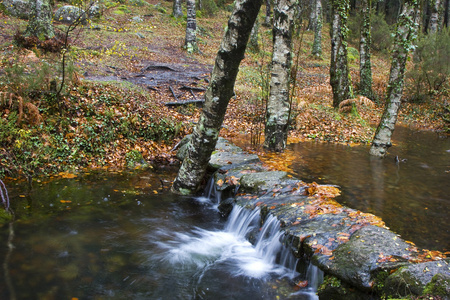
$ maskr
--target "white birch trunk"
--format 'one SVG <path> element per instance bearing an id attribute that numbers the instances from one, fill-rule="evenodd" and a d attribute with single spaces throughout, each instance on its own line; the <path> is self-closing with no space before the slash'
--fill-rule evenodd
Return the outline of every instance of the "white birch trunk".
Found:
<path id="1" fill-rule="evenodd" d="M 181 0 L 173 0 L 173 16 L 176 18 L 178 18 L 182 16 L 183 15 L 182 10 L 181 4 Z"/>
<path id="2" fill-rule="evenodd" d="M 323 15 L 322 8 L 322 4 L 321 0 L 315 0 L 315 7 L 314 7 L 316 18 L 314 32 L 314 39 L 312 47 L 312 51 L 311 53 L 313 56 L 320 57 L 322 56 L 322 49 L 321 45 L 322 37 Z"/>
<path id="3" fill-rule="evenodd" d="M 198 52 L 198 49 L 196 35 L 196 15 L 195 0 L 187 0 L 187 19 L 186 30 L 185 43 L 185 47 L 188 53 L 191 53 Z"/>
<path id="4" fill-rule="evenodd" d="M 360 76 L 359 93 L 364 96 L 373 99 L 374 97 L 372 89 L 372 82 L 371 59 L 371 55 L 370 51 L 371 43 L 371 10 L 372 0 L 362 0 L 361 6 L 362 14 L 362 22 L 360 40 Z"/>
<path id="5" fill-rule="evenodd" d="M 333 93 L 333 105 L 336 109 L 342 101 L 353 98 L 353 94 L 350 79 L 347 57 L 347 53 L 348 43 L 347 45 L 348 31 L 347 21 L 349 14 L 349 0 L 331 0 L 332 14 L 331 39 L 331 51 L 330 74 L 330 82 Z"/>
<path id="6" fill-rule="evenodd" d="M 282 151 L 286 146 L 289 123 L 290 104 L 289 93 L 290 87 L 291 49 L 291 43 L 293 27 L 293 19 L 295 12 L 296 0 L 277 0 L 274 6 L 273 43 L 273 48 L 271 68 L 270 90 L 267 108 L 267 112 L 264 147 L 274 151 Z"/>
<path id="7" fill-rule="evenodd" d="M 413 43 L 416 38 L 418 27 L 418 23 L 420 18 L 419 5 L 417 0 L 406 0 L 403 7 L 402 12 L 398 18 L 396 34 L 392 56 L 392 60 L 385 107 L 384 112 L 377 129 L 370 149 L 370 154 L 379 157 L 383 157 L 387 154 L 387 150 L 391 145 L 391 140 L 401 103 L 401 99 L 404 85 L 404 77 L 407 59 L 410 52 L 414 47 Z"/>

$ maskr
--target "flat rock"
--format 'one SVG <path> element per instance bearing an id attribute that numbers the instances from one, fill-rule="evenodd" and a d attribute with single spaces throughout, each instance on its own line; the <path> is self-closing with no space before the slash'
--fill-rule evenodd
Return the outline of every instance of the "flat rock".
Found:
<path id="1" fill-rule="evenodd" d="M 450 260 L 446 260 L 432 261 L 404 266 L 389 276 L 385 282 L 385 292 L 392 297 L 403 297 L 410 294 L 423 295 L 427 285 L 431 283 L 432 279 L 436 276 L 435 283 L 438 283 L 439 288 L 437 288 L 432 284 L 428 289 L 434 294 L 438 293 L 439 296 L 446 296 L 448 300 L 450 296 Z"/>
<path id="2" fill-rule="evenodd" d="M 357 231 L 351 236 L 349 241 L 338 246 L 333 252 L 334 259 L 330 260 L 326 257 L 319 257 L 316 262 L 320 268 L 326 272 L 331 274 L 346 282 L 363 290 L 370 290 L 372 289 L 378 272 L 398 268 L 398 264 L 393 264 L 388 260 L 384 261 L 384 258 L 389 257 L 400 260 L 399 264 L 404 263 L 403 257 L 408 257 L 412 253 L 406 249 L 411 247 L 396 234 L 387 229 L 371 225 L 367 225 Z"/>

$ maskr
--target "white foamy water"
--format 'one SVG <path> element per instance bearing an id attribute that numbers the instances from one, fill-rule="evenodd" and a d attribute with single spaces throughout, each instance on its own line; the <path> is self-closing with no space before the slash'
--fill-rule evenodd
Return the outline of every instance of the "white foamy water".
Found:
<path id="1" fill-rule="evenodd" d="M 299 275 L 293 270 L 295 266 L 285 266 L 276 263 L 276 259 L 283 247 L 279 239 L 283 234 L 279 229 L 280 224 L 275 217 L 269 217 L 263 226 L 259 229 L 260 215 L 259 209 L 250 211 L 235 206 L 223 231 L 196 228 L 189 233 L 176 233 L 171 237 L 167 237 L 165 241 L 155 242 L 161 250 L 160 259 L 173 265 L 177 265 L 182 268 L 213 268 L 217 266 L 224 267 L 231 276 L 242 276 L 254 278 L 263 278 L 272 274 L 280 276 L 292 276 Z M 253 246 L 247 239 L 252 234 L 257 243 Z M 284 257 L 284 261 L 296 261 Z M 285 252 L 284 256 L 289 255 Z"/>

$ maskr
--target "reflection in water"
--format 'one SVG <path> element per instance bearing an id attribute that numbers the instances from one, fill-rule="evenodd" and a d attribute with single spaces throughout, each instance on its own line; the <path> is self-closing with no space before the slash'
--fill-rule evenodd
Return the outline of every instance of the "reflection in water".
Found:
<path id="1" fill-rule="evenodd" d="M 174 173 L 151 174 L 142 171 L 135 174 L 93 174 L 73 179 L 61 179 L 39 185 L 28 195 L 22 195 L 20 186 L 10 188 L 12 209 L 16 212 L 16 222 L 0 227 L 0 241 L 10 240 L 12 247 L 0 247 L 0 254 L 4 272 L 8 277 L 0 276 L 0 299 L 224 299 L 318 299 L 314 291 L 323 273 L 316 268 L 307 266 L 305 262 L 299 264 L 290 251 L 283 251 L 279 222 L 274 217 L 268 218 L 262 228 L 259 212 L 235 208 L 228 221 L 223 220 L 217 210 L 216 203 L 205 198 L 188 199 L 175 196 L 162 188 L 160 182 L 174 177 Z M 308 278 L 309 286 L 297 292 L 294 288 L 294 282 L 303 281 Z M 248 240 L 249 236 L 256 242 L 254 246 Z"/>
<path id="2" fill-rule="evenodd" d="M 352 147 L 343 145 L 310 142 L 288 145 L 300 158 L 290 166 L 294 171 L 295 176 L 307 182 L 315 181 L 322 183 L 340 185 L 343 194 L 337 200 L 346 205 L 359 210 L 372 213 L 382 218 L 391 229 L 400 234 L 404 239 L 412 241 L 422 248 L 442 250 L 449 250 L 450 233 L 447 221 L 450 213 L 450 139 L 430 132 L 419 132 L 400 127 L 395 130 L 393 138 L 394 145 L 385 159 L 370 157 L 367 146 Z"/>

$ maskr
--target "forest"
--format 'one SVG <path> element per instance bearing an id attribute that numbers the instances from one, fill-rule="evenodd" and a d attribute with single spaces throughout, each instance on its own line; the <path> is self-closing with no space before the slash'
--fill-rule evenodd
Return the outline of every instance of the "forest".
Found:
<path id="1" fill-rule="evenodd" d="M 215 55 L 224 32 L 232 3 L 197 2 L 195 39 L 197 47 L 187 46 L 189 23 L 186 13 L 176 17 L 171 3 L 109 2 L 97 7 L 85 7 L 80 2 L 74 6 L 98 12 L 95 17 L 82 15 L 72 23 L 50 18 L 53 37 L 45 39 L 29 33 L 32 24 L 15 11 L 6 9 L 10 2 L 4 2 L 2 11 L 1 116 L 1 175 L 28 178 L 91 167 L 125 167 L 141 160 L 147 162 L 173 162 L 174 151 L 170 151 L 183 136 L 191 131 L 198 118 L 200 109 L 196 105 L 166 106 L 167 102 L 203 99 L 202 90 L 206 90 Z M 385 101 L 397 18 L 400 12 L 400 1 L 369 3 L 371 28 L 368 54 L 371 73 L 368 90 L 361 86 L 362 63 L 360 56 L 363 2 L 353 1 L 346 9 L 346 62 L 349 81 L 346 86 L 352 94 L 343 97 L 344 105 L 336 104 L 329 82 L 331 49 L 330 37 L 331 3 L 323 3 L 318 19 L 311 3 L 299 3 L 291 27 L 292 35 L 289 83 L 286 106 L 289 120 L 283 125 L 292 140 L 312 139 L 336 143 L 371 143 L 382 113 Z M 415 49 L 407 61 L 399 122 L 419 128 L 448 131 L 448 2 L 437 1 L 438 18 L 434 20 L 432 3 L 423 3 L 416 39 L 410 47 Z M 263 142 L 264 128 L 270 107 L 270 69 L 272 57 L 272 29 L 270 23 L 273 7 L 267 2 L 265 11 L 261 10 L 237 77 L 234 96 L 229 105 L 221 134 L 226 137 L 245 133 L 256 151 Z M 158 78 L 158 70 L 173 71 L 175 78 L 167 72 Z M 52 9 L 66 7 L 66 3 L 56 3 Z M 187 80 L 191 71 L 196 80 Z M 317 52 L 317 40 L 322 52 Z"/>
<path id="2" fill-rule="evenodd" d="M 450 0 L 186 0 L 161 1 L 155 0 L 3 0 L 0 4 L 0 205 L 0 255 L 4 277 L 0 282 L 0 298 L 19 299 L 271 299 L 350 299 L 348 292 L 356 299 L 447 299 L 449 291 L 448 197 L 450 113 L 449 93 L 450 87 Z M 420 285 L 405 283 L 403 271 L 420 275 Z"/>

